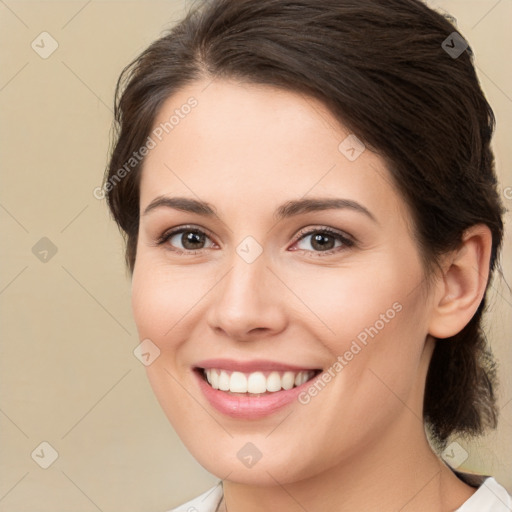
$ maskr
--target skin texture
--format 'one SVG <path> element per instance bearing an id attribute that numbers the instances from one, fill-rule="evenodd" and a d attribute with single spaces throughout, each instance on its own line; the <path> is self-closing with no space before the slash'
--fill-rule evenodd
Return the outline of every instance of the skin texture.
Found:
<path id="1" fill-rule="evenodd" d="M 475 491 L 458 480 L 430 449 L 424 433 L 422 411 L 425 378 L 434 345 L 433 335 L 445 338 L 461 330 L 475 312 L 485 288 L 491 234 L 484 225 L 468 229 L 461 250 L 444 256 L 440 273 L 428 287 L 405 203 L 394 187 L 382 158 L 367 149 L 352 162 L 337 147 L 350 134 L 317 100 L 266 86 L 218 80 L 193 83 L 166 100 L 154 124 L 164 122 L 192 96 L 199 102 L 147 155 L 142 172 L 140 200 L 141 221 L 132 288 L 132 306 L 141 341 L 148 337 L 162 353 L 147 369 L 149 380 L 162 407 L 181 439 L 200 464 L 224 481 L 225 503 L 230 511 L 298 510 L 351 511 L 436 511 L 455 510 Z M 327 369 L 350 348 L 352 341 L 397 302 L 402 308 L 307 405 L 295 402 L 267 417 L 256 420 L 233 419 L 215 410 L 201 393 L 191 368 L 202 359 L 223 357 L 238 360 L 266 359 L 311 368 Z M 305 197 L 343 198 L 358 202 L 371 212 L 375 220 L 353 209 L 310 212 L 276 222 L 273 211 L 284 202 Z M 218 215 L 210 218 L 161 206 L 142 214 L 154 198 L 165 195 L 204 200 L 215 207 Z M 300 229 L 327 227 L 348 235 L 356 242 L 350 247 L 335 241 L 334 254 L 323 255 L 310 234 L 299 241 Z M 162 245 L 155 243 L 165 231 L 187 224 L 208 234 L 196 254 L 179 254 L 171 249 L 185 251 L 181 233 Z M 254 238 L 264 251 L 253 263 L 247 263 L 235 250 L 248 235 Z M 236 456 L 247 442 L 254 443 L 263 457 L 249 469 Z"/>

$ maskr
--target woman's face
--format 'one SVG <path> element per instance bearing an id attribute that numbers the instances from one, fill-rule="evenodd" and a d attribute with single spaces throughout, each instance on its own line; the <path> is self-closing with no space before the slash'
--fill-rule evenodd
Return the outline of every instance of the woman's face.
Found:
<path id="1" fill-rule="evenodd" d="M 147 371 L 151 385 L 168 418 L 191 453 L 211 474 L 234 481 L 262 484 L 287 483 L 316 475 L 371 451 L 374 457 L 410 435 L 423 429 L 421 419 L 423 388 L 432 346 L 426 342 L 433 302 L 426 290 L 422 265 L 412 234 L 407 207 L 392 185 L 391 176 L 380 157 L 359 145 L 319 102 L 301 95 L 264 86 L 223 81 L 194 83 L 168 99 L 157 116 L 142 174 L 140 189 L 140 225 L 132 292 L 133 311 L 141 340 L 150 339 Z M 214 214 L 175 207 L 163 198 L 208 203 Z M 213 386 L 205 382 L 201 368 L 208 368 Z M 310 201 L 337 201 L 329 208 Z M 178 227 L 185 231 L 164 237 Z"/>

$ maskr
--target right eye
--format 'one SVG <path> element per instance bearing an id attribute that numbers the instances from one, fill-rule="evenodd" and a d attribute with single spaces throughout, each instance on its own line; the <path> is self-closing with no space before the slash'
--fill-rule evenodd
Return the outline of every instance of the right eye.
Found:
<path id="1" fill-rule="evenodd" d="M 207 234 L 201 229 L 191 226 L 182 226 L 163 233 L 159 238 L 157 242 L 158 245 L 162 245 L 166 244 L 167 248 L 179 254 L 194 255 L 200 253 L 199 252 L 206 247 L 197 247 L 203 245 L 204 245 L 206 239 L 210 240 Z M 176 247 L 176 244 L 181 244 L 183 247 Z"/>

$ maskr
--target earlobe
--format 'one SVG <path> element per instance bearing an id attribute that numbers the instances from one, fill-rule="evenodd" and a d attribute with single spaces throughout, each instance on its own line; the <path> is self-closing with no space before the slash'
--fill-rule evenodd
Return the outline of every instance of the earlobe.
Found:
<path id="1" fill-rule="evenodd" d="M 437 338 L 445 338 L 453 336 L 462 330 L 476 312 L 484 295 L 489 275 L 489 266 L 492 242 L 492 236 L 489 227 L 483 224 L 478 224 L 467 229 L 463 235 L 461 247 L 446 256 L 442 275 L 438 278 L 429 330 L 429 334 Z"/>

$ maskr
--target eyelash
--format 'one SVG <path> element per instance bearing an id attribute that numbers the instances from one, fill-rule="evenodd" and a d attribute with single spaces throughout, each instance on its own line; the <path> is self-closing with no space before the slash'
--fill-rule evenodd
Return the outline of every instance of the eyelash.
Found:
<path id="1" fill-rule="evenodd" d="M 307 253 L 312 257 L 320 257 L 329 256 L 352 247 L 355 245 L 354 240 L 343 234 L 328 227 L 320 227 L 322 228 L 305 229 L 300 231 L 297 236 L 294 244 L 305 238 L 309 235 L 316 234 L 327 234 L 342 242 L 342 246 L 325 251 L 314 251 L 303 249 L 296 249 L 300 251 Z M 156 245 L 160 246 L 164 244 L 177 234 L 185 232 L 192 232 L 198 234 L 205 235 L 209 238 L 208 232 L 193 226 L 183 226 L 163 233 L 156 241 Z M 179 255 L 185 254 L 191 256 L 201 253 L 204 249 L 192 250 L 184 250 L 173 248 L 169 245 L 170 250 Z"/>

